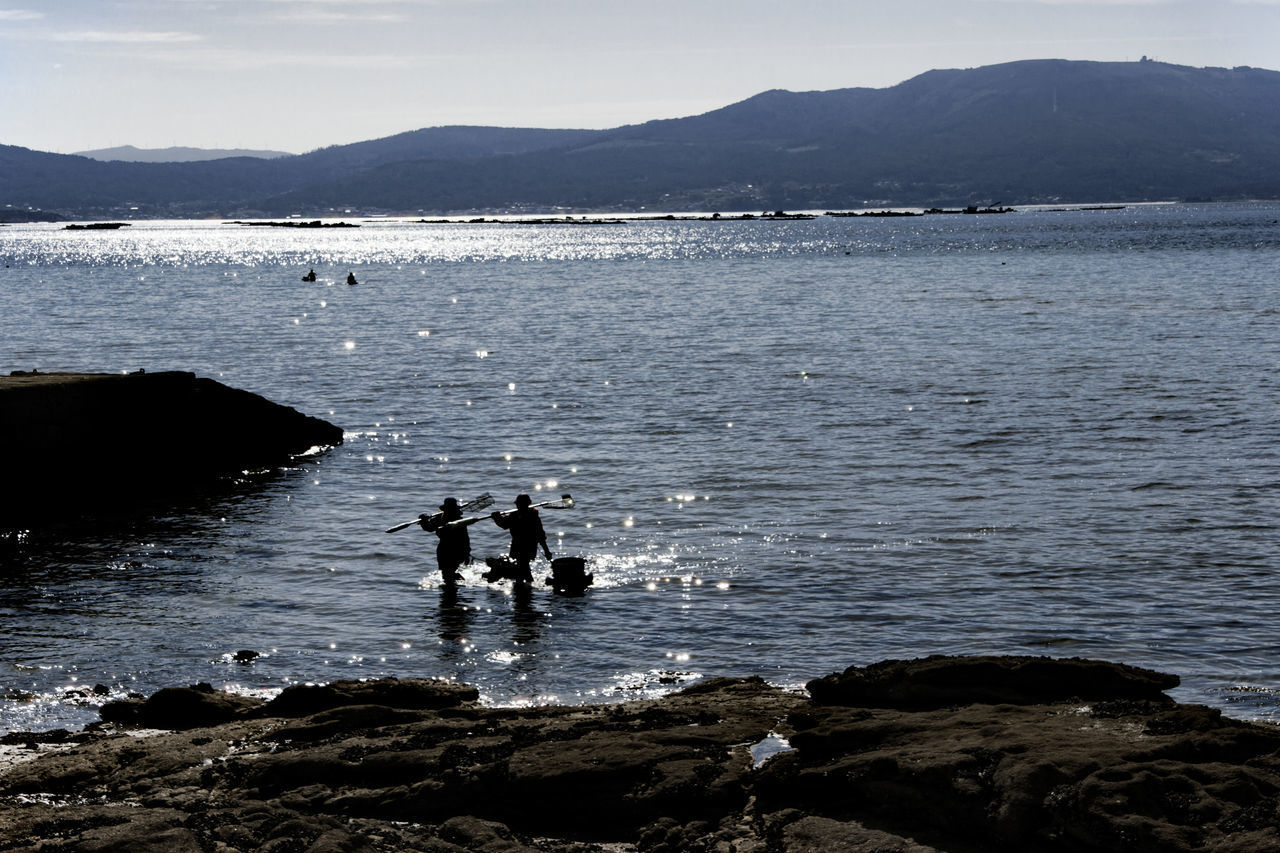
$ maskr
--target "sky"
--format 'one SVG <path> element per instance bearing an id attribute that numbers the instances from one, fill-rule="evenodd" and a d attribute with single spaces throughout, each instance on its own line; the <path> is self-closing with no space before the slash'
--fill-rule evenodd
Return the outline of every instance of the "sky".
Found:
<path id="1" fill-rule="evenodd" d="M 1025 59 L 1136 61 L 1142 57 L 1181 65 L 1280 69 L 1280 0 L 0 0 L 0 144 L 64 153 L 118 146 L 266 149 L 297 153 L 442 125 L 560 128 L 605 128 L 704 113 L 771 89 L 802 91 L 891 86 L 934 68 L 966 68 Z"/>

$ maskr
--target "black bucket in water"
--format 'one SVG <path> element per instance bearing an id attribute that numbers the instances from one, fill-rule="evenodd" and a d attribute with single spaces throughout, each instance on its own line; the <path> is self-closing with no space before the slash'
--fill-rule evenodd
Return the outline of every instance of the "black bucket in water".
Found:
<path id="1" fill-rule="evenodd" d="M 593 582 L 593 575 L 585 572 L 586 564 L 585 559 L 576 557 L 562 557 L 551 560 L 552 577 L 547 578 L 546 583 L 551 586 L 555 592 L 570 593 L 580 593 Z"/>

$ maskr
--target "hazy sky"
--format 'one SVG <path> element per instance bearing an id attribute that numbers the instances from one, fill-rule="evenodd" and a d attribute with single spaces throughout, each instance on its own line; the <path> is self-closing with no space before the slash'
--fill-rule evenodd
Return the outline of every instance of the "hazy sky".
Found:
<path id="1" fill-rule="evenodd" d="M 1280 71 L 1280 0 L 632 0 L 0 0 L 0 143 L 62 153 L 120 145 L 277 149 L 296 153 L 437 125 L 468 124 L 519 127 L 599 128 L 706 112 L 768 89 L 823 90 L 847 87 L 887 87 L 934 68 L 963 68 L 1021 59 L 1136 60 L 1143 56 L 1189 66 L 1256 66 Z"/>

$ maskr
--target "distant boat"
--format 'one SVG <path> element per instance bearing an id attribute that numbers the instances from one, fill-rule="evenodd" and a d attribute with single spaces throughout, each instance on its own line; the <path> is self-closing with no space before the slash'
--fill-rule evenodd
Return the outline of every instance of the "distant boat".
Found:
<path id="1" fill-rule="evenodd" d="M 64 230 L 113 230 L 129 226 L 129 223 L 118 223 L 104 222 L 102 223 L 94 223 L 82 225 L 78 224 L 71 224 L 64 226 Z"/>

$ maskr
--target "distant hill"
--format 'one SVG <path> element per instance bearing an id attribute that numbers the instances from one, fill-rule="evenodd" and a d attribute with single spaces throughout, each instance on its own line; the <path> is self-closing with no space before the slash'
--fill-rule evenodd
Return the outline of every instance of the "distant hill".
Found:
<path id="1" fill-rule="evenodd" d="M 77 155 L 100 161 L 144 162 L 148 163 L 191 162 L 241 157 L 267 159 L 294 156 L 288 152 L 261 150 L 231 149 L 205 149 L 185 147 L 172 147 L 160 149 L 142 149 L 129 145 L 110 148 L 76 152 Z"/>
<path id="2" fill-rule="evenodd" d="M 0 208 L 0 226 L 17 223 L 50 222 L 62 221 L 67 218 L 58 214 L 35 210 L 20 210 Z"/>
<path id="3" fill-rule="evenodd" d="M 1243 67 L 1199 69 L 1153 62 L 1113 63 L 1035 60 L 960 70 L 935 70 L 886 89 L 853 88 L 821 92 L 770 91 L 702 115 L 596 131 L 463 127 L 433 128 L 271 160 L 238 158 L 195 163 L 111 163 L 0 146 L 0 206 L 33 207 L 86 217 L 132 210 L 132 216 L 325 214 L 352 211 L 407 214 L 485 211 L 846 209 L 855 207 L 1167 200 L 1188 198 L 1280 198 L 1280 72 Z"/>

